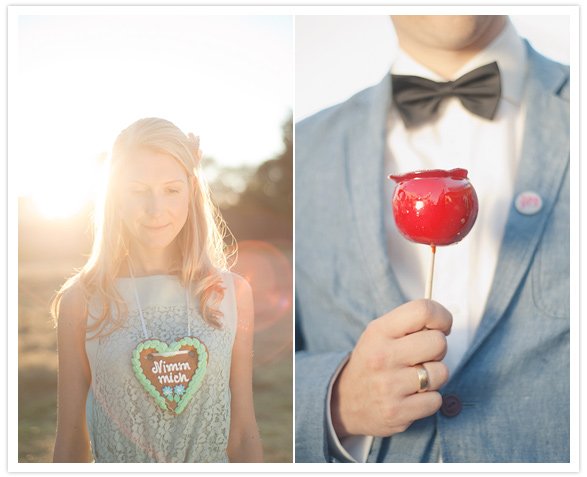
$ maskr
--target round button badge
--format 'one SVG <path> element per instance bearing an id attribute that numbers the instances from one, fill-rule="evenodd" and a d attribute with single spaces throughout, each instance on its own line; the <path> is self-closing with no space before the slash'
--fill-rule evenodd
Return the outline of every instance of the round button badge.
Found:
<path id="1" fill-rule="evenodd" d="M 543 203 L 541 197 L 536 193 L 532 191 L 521 192 L 516 198 L 515 201 L 515 207 L 518 212 L 524 215 L 533 215 L 537 213 L 542 209 Z"/>

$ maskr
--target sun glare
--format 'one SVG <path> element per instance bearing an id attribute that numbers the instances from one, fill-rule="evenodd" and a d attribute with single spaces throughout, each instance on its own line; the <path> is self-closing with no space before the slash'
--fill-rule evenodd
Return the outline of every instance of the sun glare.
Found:
<path id="1" fill-rule="evenodd" d="M 109 149 L 119 132 L 141 117 L 161 117 L 172 121 L 183 131 L 201 136 L 203 153 L 223 165 L 256 165 L 275 156 L 283 147 L 281 126 L 291 108 L 293 74 L 291 70 L 293 22 L 291 17 L 275 16 L 210 16 L 204 15 L 156 16 L 138 15 L 23 15 L 19 17 L 17 123 L 15 128 L 18 132 L 13 160 L 18 170 L 18 196 L 32 198 L 41 214 L 48 219 L 71 217 L 92 199 L 92 184 L 96 175 L 92 158 Z M 232 87 L 235 71 L 239 71 L 239 88 Z M 153 36 L 153 30 L 162 34 Z"/>
<path id="2" fill-rule="evenodd" d="M 68 219 L 77 213 L 93 199 L 96 180 L 100 173 L 98 161 L 77 161 L 73 158 L 61 157 L 62 163 L 57 167 L 46 168 L 38 167 L 34 177 L 28 176 L 26 195 L 30 196 L 39 212 L 47 219 Z M 49 162 L 57 165 L 58 161 L 53 158 Z"/>
<path id="3" fill-rule="evenodd" d="M 35 205 L 44 218 L 49 219 L 65 219 L 74 215 L 78 212 L 87 204 L 90 199 L 90 194 L 83 191 L 79 186 L 75 188 L 68 187 L 68 189 L 62 188 L 56 188 L 50 191 L 40 191 L 32 196 Z"/>

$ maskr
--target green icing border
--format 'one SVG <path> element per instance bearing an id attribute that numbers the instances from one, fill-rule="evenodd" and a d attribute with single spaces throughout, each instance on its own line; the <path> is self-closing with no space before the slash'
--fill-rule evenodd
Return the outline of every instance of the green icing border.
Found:
<path id="1" fill-rule="evenodd" d="M 132 353 L 132 357 L 131 361 L 135 375 L 140 383 L 162 409 L 171 411 L 179 415 L 185 408 L 190 399 L 200 386 L 206 374 L 208 361 L 208 355 L 206 347 L 198 338 L 185 337 L 170 344 L 154 339 L 139 343 Z M 160 353 L 176 351 L 185 345 L 193 346 L 198 354 L 198 366 L 188 385 L 184 394 L 178 401 L 178 406 L 173 410 L 169 409 L 166 404 L 166 398 L 160 394 L 156 388 L 145 375 L 139 360 L 140 354 L 144 349 L 153 349 Z"/>

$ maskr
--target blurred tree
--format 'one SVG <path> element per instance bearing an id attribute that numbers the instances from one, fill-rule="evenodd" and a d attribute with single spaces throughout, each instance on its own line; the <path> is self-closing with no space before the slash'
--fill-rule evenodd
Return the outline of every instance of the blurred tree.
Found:
<path id="1" fill-rule="evenodd" d="M 284 151 L 278 156 L 261 164 L 249 182 L 247 188 L 241 196 L 241 201 L 255 204 L 260 207 L 291 218 L 293 214 L 293 141 L 292 116 L 286 122 L 282 127 L 284 147 Z"/>
<path id="2" fill-rule="evenodd" d="M 240 195 L 245 190 L 250 179 L 255 172 L 255 168 L 249 165 L 229 166 L 221 166 L 211 157 L 205 155 L 202 159 L 202 168 L 206 179 L 209 184 L 215 200 L 219 207 L 228 207 L 238 203 Z"/>
<path id="3" fill-rule="evenodd" d="M 232 232 L 238 241 L 247 240 L 292 240 L 293 230 L 293 117 L 291 114 L 282 126 L 284 149 L 278 156 L 261 164 L 254 173 L 248 182 L 246 187 L 234 205 L 226 204 L 220 204 L 222 212 Z"/>

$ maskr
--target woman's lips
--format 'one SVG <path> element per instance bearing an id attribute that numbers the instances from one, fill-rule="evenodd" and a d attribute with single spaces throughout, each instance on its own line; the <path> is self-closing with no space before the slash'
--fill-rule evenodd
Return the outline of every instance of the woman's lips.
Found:
<path id="1" fill-rule="evenodd" d="M 145 228 L 150 231 L 154 232 L 158 232 L 163 230 L 167 228 L 169 224 L 165 224 L 167 225 L 158 226 L 154 226 L 144 225 Z"/>

